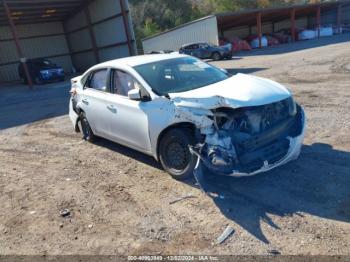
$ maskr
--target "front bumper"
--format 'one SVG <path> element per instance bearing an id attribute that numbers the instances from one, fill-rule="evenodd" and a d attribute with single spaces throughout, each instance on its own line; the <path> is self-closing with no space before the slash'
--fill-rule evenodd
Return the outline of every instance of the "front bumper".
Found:
<path id="1" fill-rule="evenodd" d="M 286 137 L 289 141 L 289 147 L 287 153 L 282 158 L 277 161 L 273 163 L 269 164 L 268 161 L 264 161 L 264 165 L 254 171 L 248 172 L 242 172 L 235 170 L 229 173 L 225 173 L 226 176 L 239 177 L 252 176 L 261 173 L 266 172 L 275 168 L 283 165 L 289 162 L 298 158 L 300 154 L 305 134 L 306 126 L 306 119 L 305 114 L 302 108 L 300 108 L 301 112 L 301 130 L 298 136 L 292 137 Z M 200 163 L 202 160 L 200 154 L 199 154 L 193 150 L 190 151 L 198 156 L 198 162 L 196 168 L 200 168 Z"/>
<path id="2" fill-rule="evenodd" d="M 45 73 L 41 73 L 39 74 L 42 81 L 47 82 L 57 81 L 60 80 L 65 79 L 65 73 L 60 71 L 54 70 L 48 70 L 48 73 L 44 74 Z"/>

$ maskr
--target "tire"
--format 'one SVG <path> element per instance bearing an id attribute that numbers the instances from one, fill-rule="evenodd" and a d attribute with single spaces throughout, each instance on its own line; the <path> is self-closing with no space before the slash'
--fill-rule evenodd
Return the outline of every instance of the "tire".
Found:
<path id="1" fill-rule="evenodd" d="M 221 56 L 220 53 L 216 52 L 214 52 L 212 56 L 212 59 L 215 61 L 221 60 Z"/>
<path id="2" fill-rule="evenodd" d="M 194 145 L 196 142 L 193 132 L 187 128 L 177 128 L 171 130 L 164 134 L 159 144 L 159 156 L 160 162 L 164 170 L 170 174 L 174 179 L 179 180 L 184 180 L 191 177 L 197 161 L 197 156 L 191 154 L 189 149 L 189 145 Z"/>
<path id="3" fill-rule="evenodd" d="M 84 112 L 81 112 L 80 115 L 81 130 L 83 135 L 83 139 L 89 142 L 94 142 L 96 138 L 96 136 L 94 135 L 89 123 Z"/>

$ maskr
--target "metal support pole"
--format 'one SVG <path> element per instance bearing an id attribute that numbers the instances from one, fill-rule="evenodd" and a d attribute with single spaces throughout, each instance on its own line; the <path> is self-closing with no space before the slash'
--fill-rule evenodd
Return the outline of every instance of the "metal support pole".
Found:
<path id="1" fill-rule="evenodd" d="M 342 6 L 340 3 L 337 8 L 337 26 L 340 34 L 340 30 L 342 23 Z"/>
<path id="2" fill-rule="evenodd" d="M 130 33 L 129 29 L 128 18 L 126 13 L 124 4 L 124 0 L 120 0 L 120 6 L 123 20 L 124 28 L 127 40 L 128 48 L 129 49 L 129 53 L 131 56 L 134 55 L 134 51 L 132 46 Z"/>
<path id="3" fill-rule="evenodd" d="M 28 83 L 29 88 L 31 88 L 33 87 L 33 83 L 30 75 L 29 70 L 24 57 L 23 52 L 21 48 L 18 36 L 15 25 L 12 18 L 11 13 L 11 12 L 6 1 L 7 0 L 2 0 L 4 7 L 8 20 L 15 44 L 18 56 L 19 56 L 21 64 L 23 65 L 24 72 Z"/>
<path id="4" fill-rule="evenodd" d="M 71 44 L 69 33 L 67 29 L 67 26 L 65 22 L 63 21 L 62 20 L 62 25 L 64 33 L 66 40 L 69 53 L 71 58 L 72 64 L 72 66 L 76 69 L 73 59 L 72 55 L 73 51 L 72 42 Z"/>
<path id="5" fill-rule="evenodd" d="M 317 28 L 318 38 L 320 37 L 320 33 L 321 21 L 321 8 L 319 5 L 317 8 Z"/>
<path id="6" fill-rule="evenodd" d="M 260 11 L 257 15 L 257 30 L 259 41 L 259 48 L 262 48 L 262 30 L 261 17 L 261 13 Z"/>
<path id="7" fill-rule="evenodd" d="M 100 61 L 98 50 L 97 46 L 96 39 L 92 26 L 91 18 L 87 4 L 84 8 L 84 11 L 88 26 L 88 28 L 90 36 L 92 47 L 96 63 L 99 63 Z"/>
<path id="8" fill-rule="evenodd" d="M 294 8 L 292 9 L 291 10 L 291 32 L 292 42 L 295 42 L 296 40 L 296 29 L 295 14 L 295 8 Z"/>

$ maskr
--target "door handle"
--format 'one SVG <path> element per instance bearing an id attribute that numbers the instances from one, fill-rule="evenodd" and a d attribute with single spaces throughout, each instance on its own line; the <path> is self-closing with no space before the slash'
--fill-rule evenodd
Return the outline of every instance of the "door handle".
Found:
<path id="1" fill-rule="evenodd" d="M 87 99 L 82 99 L 82 102 L 87 105 L 89 104 L 89 103 Z"/>
<path id="2" fill-rule="evenodd" d="M 118 112 L 117 111 L 117 109 L 112 105 L 108 105 L 107 108 L 114 113 Z"/>

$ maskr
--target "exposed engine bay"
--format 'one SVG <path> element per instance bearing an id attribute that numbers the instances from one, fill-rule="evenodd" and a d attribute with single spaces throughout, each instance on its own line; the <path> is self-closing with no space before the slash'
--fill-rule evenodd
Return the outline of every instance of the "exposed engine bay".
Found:
<path id="1" fill-rule="evenodd" d="M 236 109 L 225 107 L 212 110 L 213 114 L 212 119 L 214 124 L 210 132 L 206 132 L 206 135 L 202 135 L 202 141 L 191 149 L 192 153 L 196 154 L 201 159 L 203 164 L 213 172 L 226 175 L 230 175 L 233 173 L 250 173 L 279 161 L 288 153 L 291 138 L 301 135 L 303 126 L 302 111 L 300 107 L 296 105 L 292 98 L 289 98 L 284 100 L 270 104 Z"/>

